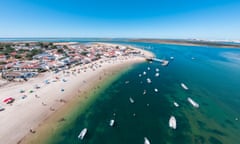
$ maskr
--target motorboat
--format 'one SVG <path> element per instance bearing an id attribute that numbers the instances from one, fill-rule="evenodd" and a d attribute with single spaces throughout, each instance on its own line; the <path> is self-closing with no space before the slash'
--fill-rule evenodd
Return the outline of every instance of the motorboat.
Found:
<path id="1" fill-rule="evenodd" d="M 83 140 L 87 132 L 87 128 L 84 128 L 80 133 L 78 136 L 79 139 Z"/>
<path id="2" fill-rule="evenodd" d="M 189 88 L 183 83 L 181 83 L 181 87 L 185 90 L 188 90 Z"/>
<path id="3" fill-rule="evenodd" d="M 179 104 L 176 102 L 173 103 L 175 107 L 179 107 Z"/>
<path id="4" fill-rule="evenodd" d="M 143 75 L 146 75 L 146 72 L 144 70 Z"/>
<path id="5" fill-rule="evenodd" d="M 199 108 L 199 104 L 197 103 L 189 97 L 187 99 L 192 106 L 196 108 Z"/>
<path id="6" fill-rule="evenodd" d="M 151 79 L 149 78 L 147 78 L 147 83 L 151 83 Z"/>
<path id="7" fill-rule="evenodd" d="M 167 66 L 169 63 L 169 61 L 165 60 L 163 60 L 161 65 L 163 66 Z"/>
<path id="8" fill-rule="evenodd" d="M 146 94 L 146 90 L 144 90 L 143 93 L 144 96 Z"/>
<path id="9" fill-rule="evenodd" d="M 144 137 L 144 144 L 150 144 L 150 142 L 147 137 Z"/>
<path id="10" fill-rule="evenodd" d="M 134 103 L 134 100 L 130 97 L 129 99 L 130 103 Z"/>
<path id="11" fill-rule="evenodd" d="M 112 128 L 114 126 L 115 120 L 111 119 L 109 124 Z"/>
<path id="12" fill-rule="evenodd" d="M 176 129 L 177 127 L 176 122 L 176 118 L 173 116 L 171 116 L 169 120 L 169 127 L 173 129 Z"/>

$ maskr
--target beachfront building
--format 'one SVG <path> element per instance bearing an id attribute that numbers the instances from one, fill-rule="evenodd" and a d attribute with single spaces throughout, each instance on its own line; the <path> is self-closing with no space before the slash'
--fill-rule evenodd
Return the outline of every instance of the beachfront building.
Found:
<path id="1" fill-rule="evenodd" d="M 7 58 L 6 56 L 2 54 L 1 56 L 0 54 L 0 62 L 4 62 L 8 59 Z"/>
<path id="2" fill-rule="evenodd" d="M 0 70 L 5 72 L 4 73 L 3 77 L 8 79 L 21 78 L 30 78 L 36 75 L 29 72 L 43 72 L 51 70 L 52 71 L 59 71 L 64 70 L 77 65 L 83 64 L 87 64 L 93 62 L 102 58 L 107 58 L 111 59 L 120 56 L 124 56 L 140 54 L 140 52 L 134 49 L 129 48 L 125 46 L 117 46 L 106 44 L 88 44 L 84 45 L 79 43 L 74 42 L 68 43 L 38 43 L 19 43 L 7 44 L 11 46 L 10 47 L 16 49 L 11 51 L 8 56 L 1 54 L 0 57 Z M 27 60 L 24 58 L 28 56 Z M 37 51 L 33 51 L 37 49 Z"/>

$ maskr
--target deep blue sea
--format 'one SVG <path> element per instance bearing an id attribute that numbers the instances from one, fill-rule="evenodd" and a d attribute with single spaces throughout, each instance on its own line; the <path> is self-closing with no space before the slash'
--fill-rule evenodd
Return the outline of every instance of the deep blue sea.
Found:
<path id="1" fill-rule="evenodd" d="M 121 74 L 121 76 L 112 82 L 108 88 L 96 93 L 97 99 L 86 108 L 86 111 L 80 114 L 66 127 L 50 138 L 49 143 L 54 144 L 143 144 L 146 136 L 152 144 L 240 144 L 240 49 L 222 48 L 202 46 L 187 46 L 146 43 L 113 41 L 116 43 L 135 46 L 153 52 L 157 58 L 168 59 L 170 62 L 168 66 L 163 66 L 158 62 L 136 64 L 130 69 Z M 175 130 L 170 128 L 168 123 L 170 116 L 175 116 L 177 123 L 177 127 Z M 83 128 L 87 128 L 88 132 L 83 140 L 78 139 L 78 135 Z M 190 97 L 199 104 L 199 108 L 193 107 L 186 99 Z M 108 122 L 112 119 L 116 120 L 114 126 L 110 127 Z M 190 89 L 186 91 L 179 84 L 184 83 Z M 159 77 L 155 77 L 156 69 L 159 69 Z M 178 103 L 180 107 L 175 107 L 173 103 L 174 101 Z M 130 96 L 134 100 L 134 104 L 129 101 Z M 147 83 L 147 78 L 151 79 L 152 83 Z M 145 89 L 147 94 L 142 95 Z M 169 57 L 174 57 L 173 61 Z M 146 75 L 142 75 L 145 70 Z M 157 88 L 158 92 L 153 91 Z"/>

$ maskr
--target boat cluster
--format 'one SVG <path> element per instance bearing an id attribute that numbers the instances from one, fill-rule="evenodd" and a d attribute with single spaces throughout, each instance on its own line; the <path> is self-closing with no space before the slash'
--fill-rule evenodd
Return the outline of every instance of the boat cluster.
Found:
<path id="1" fill-rule="evenodd" d="M 169 122 L 169 127 L 174 130 L 177 128 L 177 121 L 175 117 L 176 116 L 171 115 L 168 122 Z M 188 97 L 187 99 L 190 104 L 195 108 L 199 108 L 199 104 L 192 99 L 193 98 Z M 83 140 L 87 132 L 87 128 L 85 128 L 79 133 L 78 138 L 82 140 Z M 190 90 L 189 89 L 184 83 L 180 83 L 180 86 L 186 91 Z M 113 119 L 112 118 L 109 122 L 109 126 L 113 127 L 115 123 L 115 120 Z M 150 140 L 146 137 L 144 137 L 144 144 L 150 144 Z M 147 73 L 148 72 L 144 71 L 137 76 L 142 77 L 147 75 Z M 159 77 L 159 70 L 157 67 L 155 70 L 155 77 Z M 129 102 L 132 104 L 136 103 L 135 102 L 133 98 L 131 97 L 129 97 Z M 147 76 L 146 81 L 149 84 L 153 83 L 152 82 L 152 80 L 148 77 Z M 180 105 L 175 101 L 174 100 L 173 104 L 177 109 Z M 168 61 L 163 61 L 162 64 L 164 66 L 168 65 Z M 144 89 L 142 94 L 145 95 L 146 95 L 147 91 L 148 90 Z M 154 88 L 154 92 L 158 93 L 156 92 L 160 91 L 156 88 Z M 149 71 L 152 69 L 149 67 L 147 67 L 147 71 Z M 130 81 L 125 81 L 125 84 L 128 84 L 129 82 Z M 169 58 L 172 60 L 175 58 L 173 57 Z M 134 116 L 136 116 L 135 112 L 133 115 Z M 141 84 L 143 83 L 141 80 Z M 149 104 L 146 105 L 149 106 Z M 115 113 L 114 114 L 115 116 Z"/>
<path id="2" fill-rule="evenodd" d="M 173 116 L 170 116 L 169 123 L 169 127 L 173 129 L 176 129 L 177 127 L 177 122 L 175 116 L 171 115 Z M 187 99 L 190 104 L 195 108 L 199 108 L 199 104 L 192 99 L 193 98 L 188 97 Z M 189 89 L 186 85 L 187 84 L 181 83 L 180 82 L 180 86 L 186 91 L 190 90 Z M 159 75 L 159 70 L 157 67 L 155 70 L 156 74 L 155 72 L 155 77 L 158 77 Z M 174 100 L 173 104 L 175 107 L 179 107 L 179 104 L 175 101 Z M 152 80 L 149 78 L 146 79 L 147 83 L 152 83 Z M 155 90 L 153 91 L 158 92 L 158 89 L 156 88 L 153 89 Z M 144 96 L 146 94 L 146 90 L 144 90 L 143 93 Z M 146 71 L 144 71 L 143 74 L 144 75 L 147 75 Z M 147 66 L 147 70 L 149 70 L 152 68 L 148 67 Z M 144 138 L 147 144 L 149 141 Z M 173 57 L 169 58 L 172 60 L 175 58 Z M 143 76 L 140 74 L 139 73 L 139 77 Z M 149 104 L 148 105 L 149 107 Z"/>

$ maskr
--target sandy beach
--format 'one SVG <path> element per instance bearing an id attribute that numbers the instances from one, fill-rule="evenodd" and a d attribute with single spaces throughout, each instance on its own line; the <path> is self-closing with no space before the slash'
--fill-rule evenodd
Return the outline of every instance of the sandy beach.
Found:
<path id="1" fill-rule="evenodd" d="M 7 97 L 12 97 L 16 100 L 11 104 L 4 104 L 2 101 L 0 105 L 6 109 L 0 112 L 0 125 L 1 123 L 0 132 L 0 136 L 1 142 L 9 144 L 24 143 L 31 143 L 31 138 L 38 135 L 39 131 L 46 121 L 53 118 L 52 122 L 57 123 L 55 116 L 68 111 L 69 106 L 86 100 L 89 93 L 98 87 L 105 80 L 116 72 L 119 72 L 136 63 L 140 63 L 146 60 L 142 57 L 136 56 L 122 56 L 122 57 L 103 59 L 84 65 L 74 67 L 68 70 L 59 72 L 60 73 L 46 72 L 41 74 L 37 77 L 25 82 L 17 82 L 9 83 L 6 85 L 1 85 L 0 89 L 1 93 L 0 98 L 2 100 Z M 153 56 L 153 54 L 149 52 L 141 50 L 146 56 Z M 39 89 L 35 87 L 39 85 Z M 20 93 L 21 90 L 25 92 Z"/>

